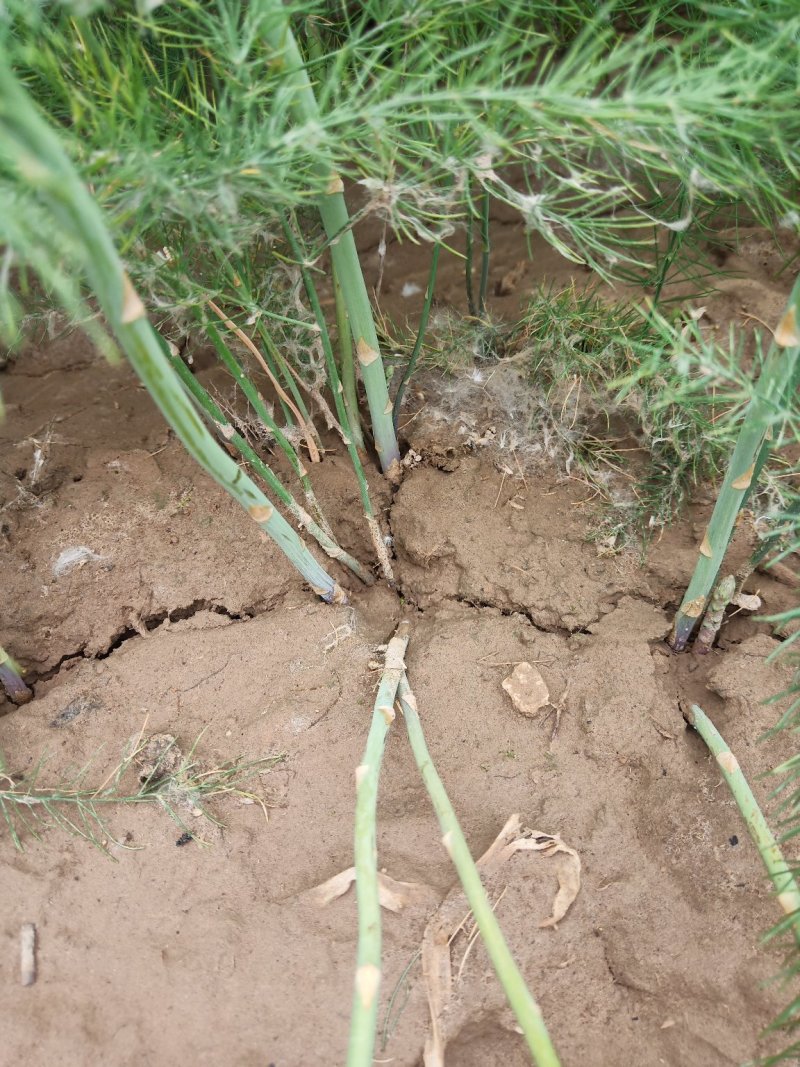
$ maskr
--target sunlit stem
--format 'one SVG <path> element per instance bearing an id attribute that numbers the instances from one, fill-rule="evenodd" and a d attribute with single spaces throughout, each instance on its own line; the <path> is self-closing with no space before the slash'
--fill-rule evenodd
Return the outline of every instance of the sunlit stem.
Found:
<path id="1" fill-rule="evenodd" d="M 393 575 L 386 546 L 383 541 L 379 526 L 375 518 L 366 477 L 361 459 L 350 432 L 349 418 L 344 399 L 344 392 L 339 377 L 329 331 L 309 267 L 304 260 L 303 251 L 291 226 L 283 219 L 283 230 L 301 274 L 307 296 L 317 323 L 330 387 L 334 400 L 337 416 L 345 438 L 344 442 L 357 479 L 362 505 L 373 545 L 385 578 L 393 582 Z"/>

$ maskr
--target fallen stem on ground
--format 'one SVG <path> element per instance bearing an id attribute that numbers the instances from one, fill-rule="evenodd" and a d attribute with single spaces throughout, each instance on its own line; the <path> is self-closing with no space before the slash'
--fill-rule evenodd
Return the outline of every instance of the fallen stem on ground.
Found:
<path id="1" fill-rule="evenodd" d="M 443 834 L 442 842 L 456 869 L 459 879 L 492 963 L 536 1064 L 540 1067 L 558 1067 L 559 1060 L 543 1020 L 541 1012 L 510 952 L 444 786 L 436 770 L 426 744 L 418 713 L 416 700 L 404 672 L 398 685 L 398 696 L 415 760 L 428 792 Z"/>
<path id="2" fill-rule="evenodd" d="M 354 847 L 358 912 L 358 939 L 357 964 L 347 1061 L 347 1067 L 372 1067 L 375 1045 L 379 988 L 381 979 L 381 923 L 377 861 L 377 841 L 376 822 L 378 785 L 386 736 L 395 716 L 394 704 L 399 683 L 405 669 L 404 658 L 410 635 L 410 623 L 403 619 L 386 649 L 384 667 L 374 705 L 370 729 L 362 761 L 356 770 L 355 842 Z"/>
<path id="3" fill-rule="evenodd" d="M 776 893 L 778 901 L 785 915 L 791 918 L 792 931 L 796 943 L 800 948 L 800 889 L 736 759 L 726 742 L 708 717 L 698 705 L 693 704 L 689 712 L 683 713 L 690 725 L 698 732 L 716 760 L 744 819 L 751 837 L 759 851 Z"/>

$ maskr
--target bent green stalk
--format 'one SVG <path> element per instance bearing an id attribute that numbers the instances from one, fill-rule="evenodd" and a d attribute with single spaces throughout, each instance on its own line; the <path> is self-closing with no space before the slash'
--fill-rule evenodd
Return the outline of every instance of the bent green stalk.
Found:
<path id="1" fill-rule="evenodd" d="M 734 755 L 711 721 L 698 705 L 692 705 L 690 712 L 684 712 L 685 717 L 700 735 L 714 757 L 729 787 L 747 827 L 751 837 L 759 851 L 776 893 L 779 904 L 787 917 L 792 917 L 792 930 L 796 943 L 800 948 L 800 889 Z"/>
<path id="2" fill-rule="evenodd" d="M 732 457 L 700 549 L 700 554 L 692 577 L 674 621 L 669 643 L 675 651 L 682 651 L 704 611 L 731 538 L 737 516 L 753 485 L 757 465 L 763 465 L 770 446 L 770 435 L 775 433 L 789 385 L 794 379 L 800 354 L 800 277 L 790 295 L 787 309 L 779 325 L 743 422 Z"/>
<path id="3" fill-rule="evenodd" d="M 395 396 L 392 415 L 394 428 L 396 433 L 404 394 L 408 383 L 415 369 L 422 347 L 429 319 L 432 304 L 441 246 L 437 241 L 433 247 L 428 281 L 415 344 Z"/>
<path id="4" fill-rule="evenodd" d="M 371 724 L 362 761 L 356 770 L 356 798 L 354 856 L 358 913 L 358 933 L 357 965 L 347 1062 L 347 1067 L 372 1067 L 377 1021 L 378 996 L 381 978 L 381 921 L 378 884 L 376 819 L 378 786 L 386 736 L 395 716 L 394 704 L 399 683 L 405 669 L 404 656 L 410 638 L 410 623 L 403 619 L 387 646 L 384 667 L 374 705 Z"/>
<path id="5" fill-rule="evenodd" d="M 15 167 L 22 180 L 35 189 L 59 225 L 79 244 L 88 281 L 115 335 L 136 372 L 190 455 L 245 509 L 258 526 L 274 540 L 317 594 L 328 602 L 345 602 L 345 593 L 317 561 L 300 538 L 263 493 L 211 436 L 170 366 L 140 298 L 129 279 L 106 226 L 102 212 L 80 180 L 55 133 L 41 117 L 0 52 L 0 128 L 4 155 Z"/>
<path id="6" fill-rule="evenodd" d="M 19 705 L 26 703 L 32 699 L 33 693 L 23 680 L 18 665 L 1 645 L 0 647 L 0 683 L 13 703 Z"/>
<path id="7" fill-rule="evenodd" d="M 390 582 L 394 581 L 389 555 L 373 510 L 367 480 L 359 454 L 350 431 L 349 419 L 327 324 L 310 271 L 305 262 L 302 249 L 290 224 L 284 218 L 282 225 L 284 233 L 302 277 L 306 293 L 319 329 L 328 378 L 345 444 L 357 479 L 363 509 L 375 552 L 385 578 Z"/>
<path id="8" fill-rule="evenodd" d="M 416 700 L 404 672 L 398 687 L 398 696 L 414 758 L 428 792 L 443 834 L 442 841 L 456 869 L 463 889 L 492 963 L 536 1064 L 540 1067 L 559 1067 L 559 1060 L 549 1035 L 540 1010 L 510 952 L 445 788 L 432 761 L 420 722 Z"/>
<path id="9" fill-rule="evenodd" d="M 258 455 L 243 436 L 236 431 L 228 419 L 179 356 L 169 356 L 172 366 L 188 391 L 213 422 L 223 439 L 238 450 L 243 457 L 284 505 L 293 518 L 312 535 L 326 554 L 346 566 L 366 585 L 374 584 L 373 576 L 367 571 L 313 520 L 311 516 L 301 507 L 271 469 Z"/>
<path id="10" fill-rule="evenodd" d="M 338 175 L 330 173 L 321 159 L 315 166 L 316 174 L 327 183 L 326 190 L 318 199 L 317 206 L 329 241 L 334 270 L 341 286 L 368 402 L 375 445 L 383 473 L 392 481 L 399 480 L 401 470 L 399 450 L 391 416 L 392 411 L 374 318 L 351 227 L 351 222 L 343 193 L 343 183 Z M 282 4 L 277 0 L 271 0 L 275 19 L 265 35 L 270 47 L 279 55 L 287 86 L 293 90 L 291 105 L 295 119 L 299 124 L 312 123 L 320 118 L 319 106 L 302 57 Z"/>

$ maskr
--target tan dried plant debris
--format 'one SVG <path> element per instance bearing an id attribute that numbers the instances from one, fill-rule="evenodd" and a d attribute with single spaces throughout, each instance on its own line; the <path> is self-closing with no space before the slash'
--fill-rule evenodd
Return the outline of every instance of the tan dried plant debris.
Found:
<path id="1" fill-rule="evenodd" d="M 453 976 L 452 950 L 461 936 L 469 938 L 466 928 L 471 915 L 465 896 L 459 885 L 451 890 L 430 921 L 423 936 L 422 955 L 423 973 L 430 1016 L 430 1025 L 425 1044 L 423 1058 L 424 1067 L 444 1067 L 446 1046 L 474 1016 L 476 1006 L 456 1005 L 456 990 L 463 967 Z M 559 885 L 553 904 L 552 915 L 538 924 L 541 928 L 554 928 L 564 918 L 580 889 L 581 862 L 577 852 L 565 844 L 560 836 L 522 828 L 519 814 L 513 814 L 493 843 L 477 862 L 484 883 L 501 869 L 518 851 L 534 851 L 557 860 L 556 873 Z"/>
<path id="2" fill-rule="evenodd" d="M 515 708 L 522 714 L 528 717 L 534 716 L 539 710 L 550 702 L 549 690 L 539 670 L 526 660 L 517 664 L 511 674 L 502 683 L 503 688 L 509 695 Z"/>
<path id="3" fill-rule="evenodd" d="M 378 872 L 379 900 L 381 907 L 394 913 L 402 911 L 404 907 L 427 895 L 429 891 L 426 886 L 419 883 L 400 882 L 383 873 Z M 345 894 L 356 879 L 355 867 L 350 867 L 309 890 L 306 896 L 314 904 L 319 907 L 324 907 Z"/>

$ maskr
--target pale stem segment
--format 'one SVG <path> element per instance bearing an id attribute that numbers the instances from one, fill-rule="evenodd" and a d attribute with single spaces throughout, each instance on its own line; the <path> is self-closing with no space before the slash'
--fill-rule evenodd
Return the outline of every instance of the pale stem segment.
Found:
<path id="1" fill-rule="evenodd" d="M 715 582 L 732 536 L 737 516 L 753 485 L 757 466 L 763 465 L 769 447 L 769 435 L 777 432 L 789 387 L 794 380 L 800 353 L 800 277 L 791 293 L 786 311 L 775 332 L 774 339 L 743 422 L 731 460 L 702 543 L 694 572 L 674 621 L 669 643 L 675 651 L 682 651 L 706 609 L 710 592 Z"/>
<path id="2" fill-rule="evenodd" d="M 334 272 L 340 283 L 369 407 L 373 435 L 383 474 L 391 481 L 399 481 L 402 472 L 399 450 L 391 416 L 392 411 L 374 318 L 351 227 L 351 222 L 343 193 L 343 184 L 339 175 L 330 173 L 321 159 L 316 168 L 317 175 L 327 182 L 326 192 L 318 198 L 317 205 L 329 241 Z M 268 43 L 278 55 L 284 74 L 286 87 L 294 90 L 291 105 L 295 121 L 300 125 L 317 123 L 320 117 L 319 106 L 301 54 L 282 5 L 278 0 L 271 0 L 276 19 L 265 35 Z"/>
<path id="3" fill-rule="evenodd" d="M 100 210 L 78 176 L 55 133 L 51 130 L 0 55 L 0 125 L 6 157 L 14 164 L 22 180 L 28 183 L 48 206 L 56 221 L 76 240 L 83 253 L 83 264 L 90 286 L 119 343 L 138 376 L 191 456 L 244 508 L 261 529 L 276 542 L 313 590 L 327 602 L 346 602 L 346 596 L 333 578 L 323 569 L 294 530 L 251 479 L 218 444 L 203 423 L 164 354 L 158 337 L 147 318 L 144 306 L 125 271 Z"/>
<path id="4" fill-rule="evenodd" d="M 386 650 L 384 667 L 375 701 L 370 729 L 362 761 L 356 771 L 355 850 L 356 887 L 358 911 L 358 942 L 356 975 L 347 1063 L 347 1067 L 371 1067 L 374 1054 L 381 969 L 381 922 L 378 879 L 376 818 L 379 778 L 386 736 L 395 716 L 394 706 L 398 685 L 405 669 L 404 658 L 410 635 L 410 623 L 404 620 L 399 625 Z"/>
<path id="5" fill-rule="evenodd" d="M 509 950 L 450 800 L 431 758 L 420 722 L 416 700 L 404 672 L 398 687 L 398 696 L 414 758 L 432 802 L 443 836 L 443 842 L 455 868 L 493 966 L 524 1036 L 537 1067 L 559 1067 L 559 1060 L 545 1025 L 541 1012 Z"/>
<path id="6" fill-rule="evenodd" d="M 765 818 L 739 765 L 738 761 L 711 721 L 698 705 L 692 705 L 690 711 L 684 713 L 686 719 L 700 735 L 714 757 L 731 791 L 750 834 L 761 856 L 776 893 L 778 901 L 785 915 L 790 918 L 795 941 L 800 948 L 800 890 Z"/>

